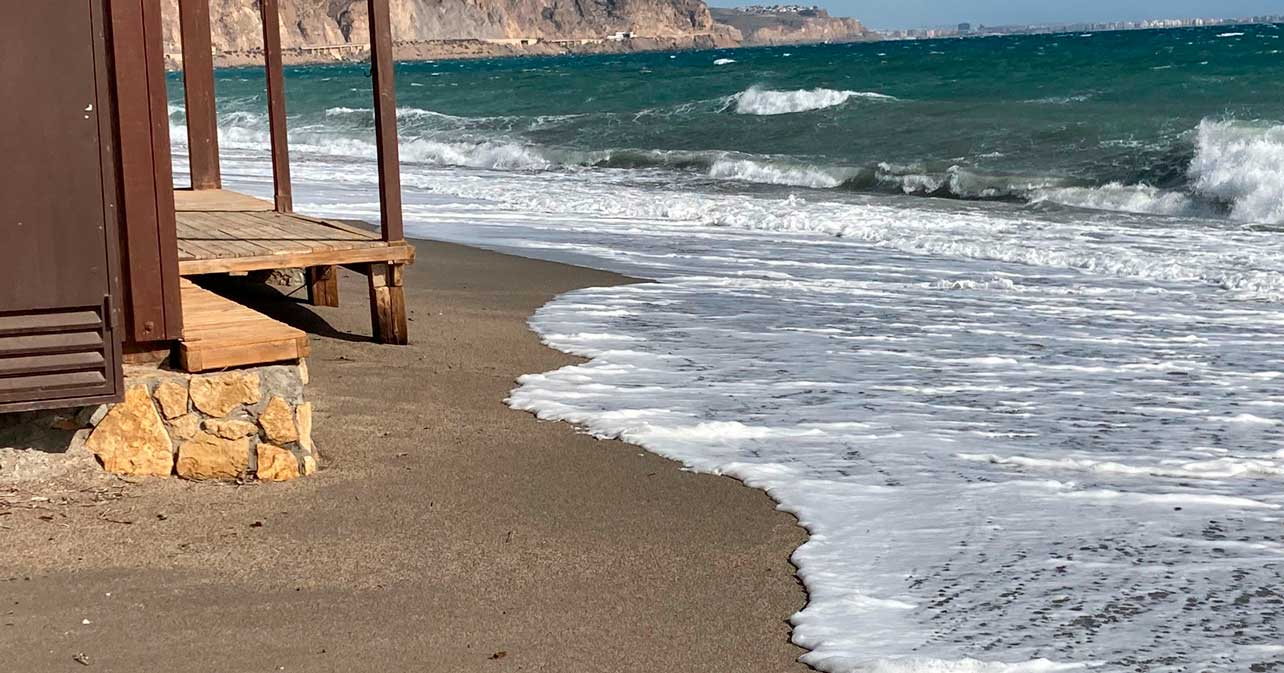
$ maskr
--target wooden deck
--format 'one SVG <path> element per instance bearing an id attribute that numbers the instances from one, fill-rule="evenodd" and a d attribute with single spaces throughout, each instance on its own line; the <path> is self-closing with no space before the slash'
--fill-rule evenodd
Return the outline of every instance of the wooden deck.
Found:
<path id="1" fill-rule="evenodd" d="M 175 190 L 180 275 L 186 276 L 213 273 L 231 273 L 284 268 L 300 268 L 377 263 L 404 264 L 414 261 L 414 248 L 403 241 L 389 243 L 381 240 L 378 233 L 349 223 L 276 212 L 272 203 L 227 190 Z"/>
<path id="2" fill-rule="evenodd" d="M 267 364 L 277 362 L 295 362 L 309 354 L 309 343 L 307 334 L 202 288 L 183 278 L 180 287 L 183 310 L 183 336 L 178 349 L 179 367 L 189 372 L 200 372 L 240 366 Z"/>
<path id="3" fill-rule="evenodd" d="M 406 344 L 408 336 L 401 268 L 414 261 L 415 249 L 403 240 L 384 241 L 380 234 L 358 223 L 304 216 L 290 212 L 278 212 L 272 203 L 224 189 L 174 190 L 179 273 L 183 276 L 304 268 L 309 301 L 318 306 L 339 306 L 337 267 L 342 266 L 364 274 L 369 282 L 369 295 L 374 338 L 381 343 Z M 399 226 L 394 236 L 400 239 Z"/>

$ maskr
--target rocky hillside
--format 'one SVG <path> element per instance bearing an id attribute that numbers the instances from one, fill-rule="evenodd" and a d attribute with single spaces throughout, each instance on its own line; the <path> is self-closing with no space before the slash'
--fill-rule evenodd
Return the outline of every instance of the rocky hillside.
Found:
<path id="1" fill-rule="evenodd" d="M 390 0 L 394 40 L 404 44 L 401 50 L 422 57 L 425 44 L 437 44 L 448 52 L 459 52 L 461 45 L 493 46 L 496 50 L 541 46 L 544 51 L 561 47 L 590 47 L 596 44 L 610 50 L 621 50 L 621 42 L 638 41 L 642 45 L 735 46 L 740 36 L 731 28 L 716 24 L 703 0 Z M 282 39 L 288 60 L 325 60 L 303 58 L 305 50 L 324 57 L 324 51 L 314 48 L 368 44 L 368 25 L 365 0 L 281 0 Z M 261 47 L 261 27 L 256 0 L 211 0 L 213 48 L 222 55 L 220 63 L 234 63 L 236 54 L 251 55 Z M 175 61 L 180 49 L 177 0 L 162 0 L 165 13 L 165 53 Z M 335 58 L 345 55 L 339 50 L 333 50 Z M 620 33 L 632 34 L 622 41 Z"/>
<path id="2" fill-rule="evenodd" d="M 798 11 L 748 11 L 736 9 L 713 8 L 710 12 L 716 22 L 735 28 L 742 36 L 742 44 L 746 46 L 796 44 L 830 42 L 848 42 L 876 38 L 875 34 L 868 30 L 856 19 L 830 16 L 825 10 L 812 8 Z"/>

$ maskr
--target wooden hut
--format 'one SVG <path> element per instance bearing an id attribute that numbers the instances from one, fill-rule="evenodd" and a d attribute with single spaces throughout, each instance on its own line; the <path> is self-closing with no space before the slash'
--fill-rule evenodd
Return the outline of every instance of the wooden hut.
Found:
<path id="1" fill-rule="evenodd" d="M 388 0 L 368 0 L 381 216 L 379 228 L 295 214 L 291 198 L 278 0 L 258 0 L 262 16 L 275 194 L 273 203 L 221 189 L 208 0 L 180 0 L 192 188 L 174 190 L 159 0 L 42 0 L 8 3 L 0 27 L 0 90 L 5 100 L 0 113 L 0 333 L 0 411 L 76 406 L 115 400 L 123 393 L 122 361 L 171 358 L 174 367 L 192 372 L 299 360 L 308 353 L 304 333 L 205 290 L 189 277 L 288 268 L 305 268 L 311 303 L 337 306 L 337 268 L 341 266 L 367 275 L 374 337 L 383 343 L 406 344 L 407 329 L 400 270 L 415 257 L 402 232 L 393 63 Z"/>

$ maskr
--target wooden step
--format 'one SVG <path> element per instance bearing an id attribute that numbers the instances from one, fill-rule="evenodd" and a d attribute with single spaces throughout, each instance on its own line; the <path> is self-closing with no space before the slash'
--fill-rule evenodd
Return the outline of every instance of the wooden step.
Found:
<path id="1" fill-rule="evenodd" d="M 181 282 L 184 334 L 179 347 L 179 365 L 187 372 L 201 372 L 233 367 L 297 361 L 309 354 L 309 341 L 306 333 L 200 287 L 185 278 Z"/>

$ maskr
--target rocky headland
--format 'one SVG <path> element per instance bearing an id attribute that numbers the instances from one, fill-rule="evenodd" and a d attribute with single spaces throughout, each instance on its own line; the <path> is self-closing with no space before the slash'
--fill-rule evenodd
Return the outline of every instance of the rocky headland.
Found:
<path id="1" fill-rule="evenodd" d="M 754 45 L 860 40 L 870 35 L 857 20 L 830 17 L 825 13 L 766 15 L 734 10 L 711 9 L 701 0 L 599 0 L 568 2 L 564 0 L 391 0 L 392 30 L 398 59 L 407 60 L 585 53 L 618 53 L 639 51 L 724 48 Z M 366 0 L 279 0 L 285 61 L 292 64 L 358 60 L 368 57 L 369 39 Z M 217 66 L 257 65 L 262 63 L 261 24 L 255 0 L 210 0 L 212 42 Z M 177 0 L 163 0 L 165 58 L 169 67 L 180 67 L 182 59 Z"/>
<path id="2" fill-rule="evenodd" d="M 741 46 L 753 46 L 848 42 L 877 39 L 877 34 L 869 30 L 858 20 L 851 18 L 830 16 L 827 11 L 818 7 L 791 6 L 749 7 L 740 9 L 712 8 L 711 15 L 718 24 L 734 28 L 741 36 Z"/>

